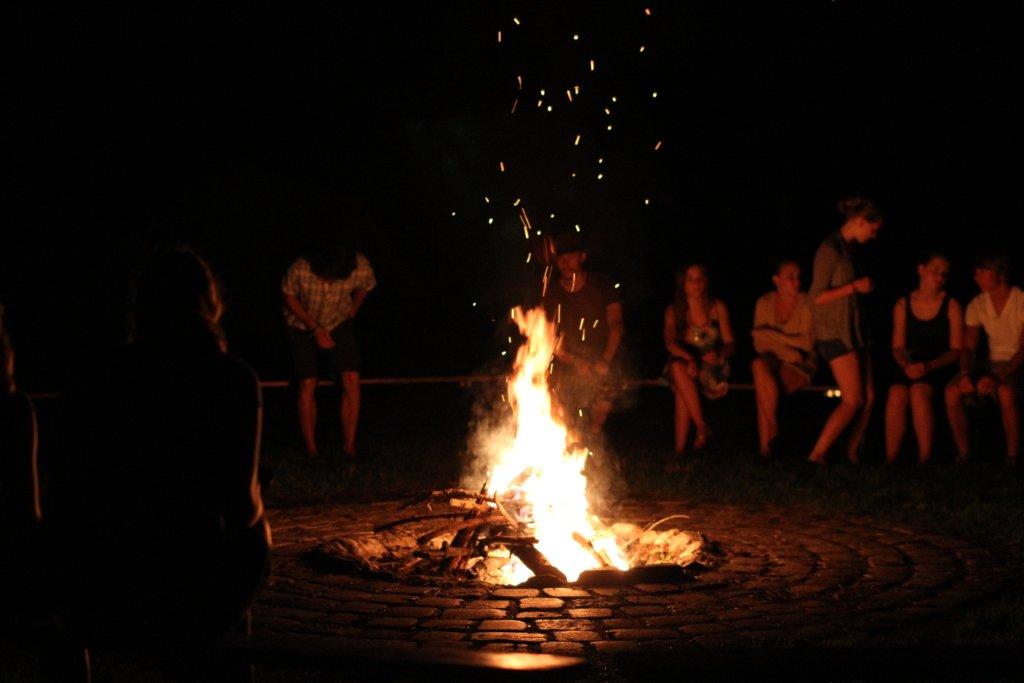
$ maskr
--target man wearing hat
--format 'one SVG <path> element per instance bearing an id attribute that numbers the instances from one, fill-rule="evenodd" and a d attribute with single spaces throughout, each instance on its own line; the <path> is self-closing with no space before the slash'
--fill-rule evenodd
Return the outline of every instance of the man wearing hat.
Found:
<path id="1" fill-rule="evenodd" d="M 593 434 L 599 434 L 612 407 L 618 388 L 614 362 L 624 334 L 621 300 L 615 288 L 605 276 L 586 271 L 587 251 L 580 236 L 575 233 L 566 233 L 555 238 L 553 245 L 557 277 L 548 282 L 543 297 L 543 304 L 548 317 L 556 322 L 556 329 L 561 338 L 555 356 L 552 385 L 567 424 L 583 422 Z"/>

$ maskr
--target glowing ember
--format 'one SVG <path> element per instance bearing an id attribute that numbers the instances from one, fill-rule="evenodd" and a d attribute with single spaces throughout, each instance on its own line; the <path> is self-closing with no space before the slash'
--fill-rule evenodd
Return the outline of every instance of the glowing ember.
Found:
<path id="1" fill-rule="evenodd" d="M 554 323 L 547 321 L 542 308 L 524 312 L 516 308 L 515 320 L 526 341 L 518 351 L 513 375 L 509 381 L 508 389 L 515 420 L 514 434 L 511 444 L 499 452 L 490 474 L 487 492 L 515 505 L 525 526 L 536 539 L 536 548 L 572 582 L 584 571 L 606 566 L 628 569 L 629 565 L 616 541 L 616 535 L 590 512 L 583 469 L 589 453 L 586 449 L 570 445 L 567 427 L 554 417 L 547 377 L 556 344 Z M 510 582 L 518 582 L 530 574 L 516 562 L 509 562 L 504 572 Z"/>

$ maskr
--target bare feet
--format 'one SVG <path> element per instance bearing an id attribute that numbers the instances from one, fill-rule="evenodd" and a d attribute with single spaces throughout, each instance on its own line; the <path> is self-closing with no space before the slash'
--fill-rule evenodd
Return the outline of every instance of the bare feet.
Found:
<path id="1" fill-rule="evenodd" d="M 824 466 L 825 464 L 825 455 L 823 454 L 812 453 L 808 458 L 807 461 L 813 464 Z"/>

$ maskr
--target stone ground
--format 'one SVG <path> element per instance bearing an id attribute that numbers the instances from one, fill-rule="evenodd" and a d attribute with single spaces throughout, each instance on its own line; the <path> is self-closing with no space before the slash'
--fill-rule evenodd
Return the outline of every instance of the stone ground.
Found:
<path id="1" fill-rule="evenodd" d="M 710 648 L 870 643 L 875 638 L 922 626 L 953 626 L 967 610 L 1006 587 L 1015 572 L 1001 552 L 925 529 L 906 528 L 861 516 L 842 517 L 789 509 L 690 506 L 678 501 L 624 503 L 616 508 L 616 520 L 644 524 L 674 514 L 688 515 L 681 527 L 700 531 L 727 551 L 724 564 L 688 583 L 642 585 L 626 588 L 576 588 L 518 589 L 471 582 L 449 587 L 404 584 L 317 572 L 300 561 L 302 554 L 324 542 L 371 530 L 375 524 L 405 516 L 396 502 L 315 506 L 270 510 L 276 550 L 271 579 L 258 597 L 253 613 L 253 631 L 333 638 L 347 645 L 388 649 L 442 648 L 586 655 L 703 646 Z"/>

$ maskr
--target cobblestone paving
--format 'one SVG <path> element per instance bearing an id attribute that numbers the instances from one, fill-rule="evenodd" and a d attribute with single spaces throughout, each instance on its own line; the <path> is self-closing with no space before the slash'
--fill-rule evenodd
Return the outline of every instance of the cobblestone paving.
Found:
<path id="1" fill-rule="evenodd" d="M 838 517 L 791 510 L 699 506 L 669 501 L 628 503 L 616 509 L 616 520 L 643 524 L 673 514 L 689 515 L 684 528 L 700 531 L 726 548 L 725 564 L 686 584 L 639 585 L 627 588 L 573 588 L 522 589 L 467 583 L 451 587 L 412 585 L 315 572 L 299 561 L 301 554 L 323 542 L 372 529 L 373 525 L 398 517 L 397 503 L 308 507 L 270 511 L 276 546 L 271 580 L 258 597 L 253 616 L 255 631 L 333 637 L 350 644 L 388 648 L 468 648 L 496 651 L 524 651 L 575 655 L 695 645 L 714 647 L 815 643 L 887 632 L 920 622 L 956 618 L 958 611 L 1001 589 L 1013 572 L 999 552 L 928 530 L 904 528 L 864 517 Z"/>

